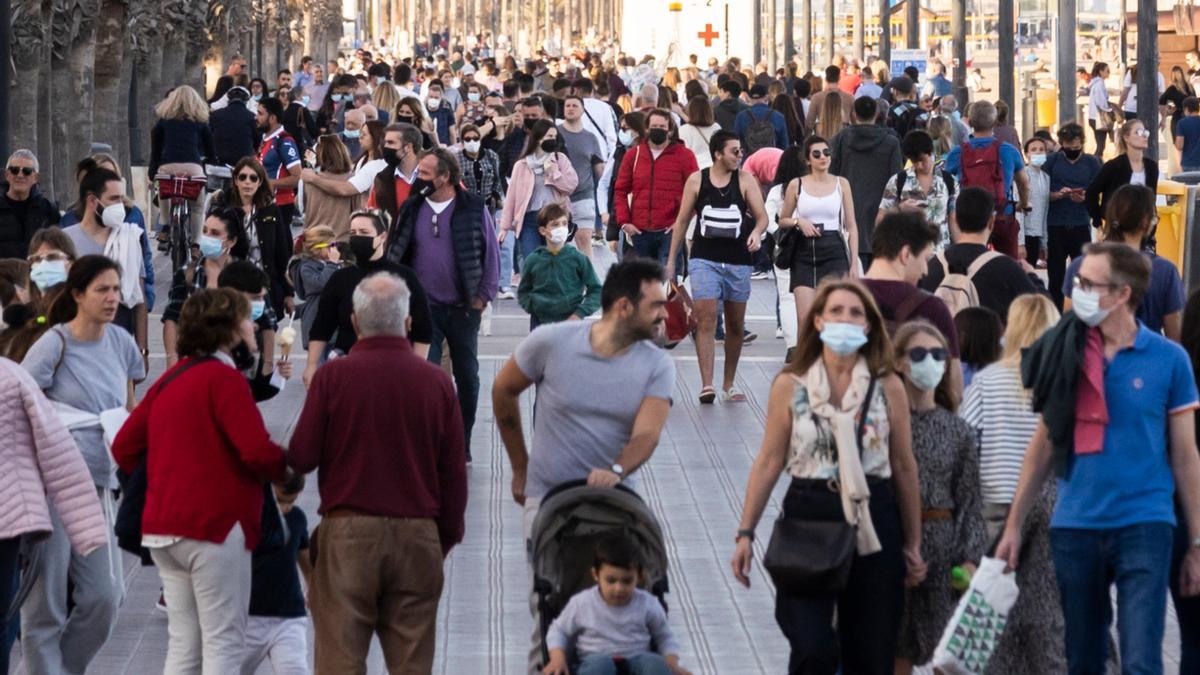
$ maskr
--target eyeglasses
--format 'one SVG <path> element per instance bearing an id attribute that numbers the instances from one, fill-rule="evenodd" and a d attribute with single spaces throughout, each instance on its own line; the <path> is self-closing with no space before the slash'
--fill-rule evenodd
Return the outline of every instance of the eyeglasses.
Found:
<path id="1" fill-rule="evenodd" d="M 1086 292 L 1091 292 L 1098 289 L 1103 289 L 1107 291 L 1117 288 L 1117 284 L 1098 282 L 1087 279 L 1081 275 L 1077 275 L 1073 281 L 1074 286 Z"/>
<path id="2" fill-rule="evenodd" d="M 1151 131 L 1148 129 L 1142 128 L 1135 131 L 1134 134 L 1135 135 L 1142 138 L 1149 138 L 1151 135 Z"/>
<path id="3" fill-rule="evenodd" d="M 818 159 L 823 156 L 827 158 L 831 156 L 831 151 L 828 147 L 824 149 L 812 150 L 810 156 L 814 159 Z"/>
<path id="4" fill-rule="evenodd" d="M 236 179 L 240 182 L 255 183 L 261 182 L 259 176 L 255 173 L 239 173 Z"/>
<path id="5" fill-rule="evenodd" d="M 908 357 L 911 362 L 915 363 L 923 361 L 927 356 L 931 356 L 937 361 L 945 361 L 948 356 L 948 352 L 944 347 L 933 348 L 915 347 L 908 350 Z"/>
<path id="6" fill-rule="evenodd" d="M 71 260 L 67 254 L 60 252 L 52 252 L 42 255 L 30 255 L 27 260 L 31 265 L 46 261 L 53 262 L 65 262 Z"/>
<path id="7" fill-rule="evenodd" d="M 34 174 L 35 170 L 31 167 L 26 167 L 8 166 L 7 169 L 8 173 L 14 176 L 21 175 L 28 177 Z"/>

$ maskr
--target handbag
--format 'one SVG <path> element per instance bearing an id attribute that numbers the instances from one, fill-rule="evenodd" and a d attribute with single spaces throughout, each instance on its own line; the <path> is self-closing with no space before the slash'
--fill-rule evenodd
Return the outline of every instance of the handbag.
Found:
<path id="1" fill-rule="evenodd" d="M 857 528 L 843 519 L 827 521 L 785 518 L 782 514 L 776 521 L 762 564 L 779 590 L 790 594 L 807 595 L 839 592 L 846 587 L 856 549 Z M 856 427 L 856 440 L 860 454 L 862 449 L 862 437 L 868 408 L 875 388 L 875 379 L 872 375 L 863 404 L 863 411 Z"/>
<path id="2" fill-rule="evenodd" d="M 774 253 L 774 264 L 778 269 L 785 270 L 790 270 L 791 268 L 800 234 L 797 227 L 791 228 L 781 228 L 775 232 L 775 237 L 776 241 Z"/>
<path id="3" fill-rule="evenodd" d="M 1014 573 L 1004 574 L 1005 561 L 984 557 L 969 586 L 961 599 L 934 652 L 933 665 L 947 675 L 982 675 L 1002 636 L 1009 613 L 1019 593 Z"/>
<path id="4" fill-rule="evenodd" d="M 1096 131 L 1105 132 L 1110 132 L 1117 127 L 1116 112 L 1113 110 L 1099 110 L 1098 113 L 1097 127 Z"/>
<path id="5" fill-rule="evenodd" d="M 697 326 L 697 321 L 694 314 L 692 299 L 686 289 L 674 280 L 671 280 L 666 306 L 667 314 L 665 325 L 667 340 L 666 348 L 671 349 L 695 330 Z"/>

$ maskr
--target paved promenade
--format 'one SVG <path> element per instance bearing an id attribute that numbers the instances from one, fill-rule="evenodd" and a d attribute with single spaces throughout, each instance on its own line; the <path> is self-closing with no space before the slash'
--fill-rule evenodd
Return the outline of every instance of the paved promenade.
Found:
<path id="1" fill-rule="evenodd" d="M 774 339 L 773 284 L 756 280 L 749 310 L 750 326 L 760 337 L 746 349 L 738 383 L 750 400 L 745 404 L 699 406 L 699 378 L 690 342 L 672 352 L 677 368 L 674 405 L 660 446 L 640 476 L 640 492 L 662 522 L 670 563 L 669 618 L 682 646 L 683 663 L 696 674 L 744 675 L 785 672 L 788 648 L 773 618 L 773 590 L 758 566 L 753 572 L 753 588 L 745 590 L 732 579 L 728 566 L 748 472 L 761 439 L 770 382 L 782 364 L 783 341 Z M 465 538 L 446 562 L 446 585 L 439 612 L 436 673 L 510 675 L 522 672 L 532 625 L 527 608 L 528 578 L 521 533 L 521 510 L 510 497 L 510 469 L 492 418 L 490 391 L 493 378 L 527 330 L 527 318 L 513 300 L 500 301 L 492 322 L 492 336 L 480 339 L 481 400 L 473 441 L 474 464 L 469 469 L 470 492 Z M 162 673 L 167 641 L 166 615 L 154 609 L 160 586 L 155 568 L 140 568 L 127 556 L 126 577 L 129 591 L 113 635 L 89 671 L 98 675 Z M 304 399 L 299 370 L 281 396 L 260 406 L 274 438 L 284 444 L 290 436 Z M 781 481 L 760 526 L 760 557 L 786 485 Z M 312 476 L 299 503 L 315 526 L 318 500 L 316 481 Z M 1165 649 L 1170 674 L 1177 672 L 1178 639 L 1172 613 Z M 152 318 L 153 378 L 162 372 L 159 322 Z M 369 661 L 371 674 L 385 672 L 377 645 Z M 529 399 L 523 405 L 528 433 Z M 158 283 L 165 298 L 165 282 Z"/>

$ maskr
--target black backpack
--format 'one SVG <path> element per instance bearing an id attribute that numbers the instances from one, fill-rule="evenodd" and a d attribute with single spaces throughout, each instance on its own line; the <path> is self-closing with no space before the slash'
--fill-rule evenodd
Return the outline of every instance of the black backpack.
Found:
<path id="1" fill-rule="evenodd" d="M 771 121 L 774 110 L 768 110 L 763 118 L 756 117 L 753 110 L 749 110 L 750 123 L 744 134 L 745 155 L 748 156 L 760 149 L 774 147 L 776 138 L 775 128 Z"/>

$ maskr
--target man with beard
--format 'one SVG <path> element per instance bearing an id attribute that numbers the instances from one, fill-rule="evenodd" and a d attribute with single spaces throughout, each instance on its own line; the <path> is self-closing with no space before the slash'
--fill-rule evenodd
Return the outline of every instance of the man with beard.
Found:
<path id="1" fill-rule="evenodd" d="M 386 166 L 375 175 L 373 187 L 368 199 L 368 208 L 377 208 L 387 213 L 392 223 L 397 219 L 400 205 L 407 199 L 417 175 L 418 151 L 422 143 L 421 131 L 413 125 L 398 123 L 390 126 L 384 131 L 383 156 Z"/>
<path id="2" fill-rule="evenodd" d="M 571 321 L 541 326 L 522 342 L 495 379 L 492 395 L 494 414 L 513 469 L 512 496 L 524 509 L 524 535 L 527 541 L 542 498 L 552 487 L 568 481 L 586 479 L 589 485 L 612 488 L 624 481 L 632 483 L 630 476 L 650 458 L 657 445 L 670 408 L 675 366 L 669 356 L 652 342 L 664 324 L 667 315 L 663 268 L 653 260 L 632 256 L 610 268 L 601 293 L 602 316 L 599 320 Z M 519 400 L 523 392 L 536 383 L 538 407 L 533 423 L 532 452 L 527 451 L 522 429 Z M 541 672 L 539 641 L 536 627 L 529 672 Z M 538 624 L 536 595 L 530 595 L 535 628 Z"/>
<path id="3" fill-rule="evenodd" d="M 302 172 L 302 165 L 300 153 L 294 139 L 284 131 L 281 120 L 284 112 L 282 104 L 277 98 L 266 98 L 259 102 L 256 117 L 258 127 L 264 134 L 258 153 L 258 158 L 267 173 L 269 185 L 275 195 L 282 222 L 285 227 L 290 227 L 296 212 L 296 191 Z"/>

